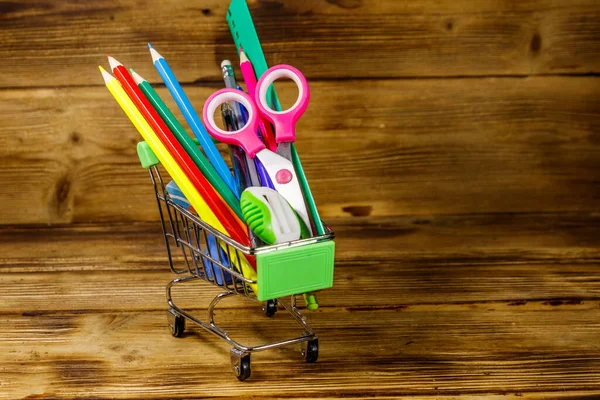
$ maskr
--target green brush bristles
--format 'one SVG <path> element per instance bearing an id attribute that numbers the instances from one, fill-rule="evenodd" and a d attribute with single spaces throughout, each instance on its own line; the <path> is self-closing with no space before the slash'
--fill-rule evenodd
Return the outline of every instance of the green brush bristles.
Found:
<path id="1" fill-rule="evenodd" d="M 267 244 L 274 244 L 277 240 L 275 233 L 271 230 L 271 223 L 272 217 L 269 208 L 250 192 L 244 191 L 240 198 L 240 205 L 243 216 L 250 229 L 253 231 L 256 236 Z"/>

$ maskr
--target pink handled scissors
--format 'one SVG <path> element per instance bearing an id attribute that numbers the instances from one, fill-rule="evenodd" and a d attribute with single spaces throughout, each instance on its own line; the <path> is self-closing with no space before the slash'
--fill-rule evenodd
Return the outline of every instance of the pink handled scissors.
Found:
<path id="1" fill-rule="evenodd" d="M 240 146 L 252 158 L 258 157 L 265 168 L 276 190 L 287 200 L 310 230 L 311 226 L 301 189 L 291 159 L 289 147 L 291 142 L 295 141 L 295 125 L 297 121 L 307 108 L 309 99 L 309 91 L 307 81 L 298 69 L 288 65 L 277 65 L 266 71 L 259 81 L 256 88 L 255 99 L 240 91 L 233 89 L 222 89 L 212 94 L 204 104 L 203 117 L 207 129 L 211 136 L 224 143 Z M 299 95 L 294 105 L 285 111 L 276 111 L 271 109 L 267 103 L 266 95 L 269 87 L 276 79 L 288 77 L 297 84 Z M 215 112 L 221 104 L 232 101 L 239 102 L 248 110 L 248 120 L 246 124 L 236 131 L 225 131 L 217 126 L 214 119 Z M 257 134 L 259 118 L 259 113 L 274 124 L 276 140 L 278 144 L 277 153 L 268 150 Z"/>

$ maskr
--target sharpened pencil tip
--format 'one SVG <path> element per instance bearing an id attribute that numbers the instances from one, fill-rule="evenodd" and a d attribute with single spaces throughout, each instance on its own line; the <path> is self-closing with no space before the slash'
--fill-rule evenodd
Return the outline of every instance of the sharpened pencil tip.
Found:
<path id="1" fill-rule="evenodd" d="M 146 80 L 134 71 L 133 68 L 130 68 L 129 70 L 136 84 L 139 85 L 144 82 L 146 82 Z"/>
<path id="2" fill-rule="evenodd" d="M 249 60 L 246 55 L 243 51 L 244 50 L 240 49 L 240 64 L 241 64 L 245 62 L 249 61 Z"/>
<path id="3" fill-rule="evenodd" d="M 151 49 L 154 47 L 152 46 L 151 43 L 148 42 L 148 48 Z"/>
<path id="4" fill-rule="evenodd" d="M 122 64 L 114 58 L 112 56 L 108 56 L 109 64 L 110 64 L 111 70 L 113 70 L 119 66 L 120 66 L 124 65 Z"/>
<path id="5" fill-rule="evenodd" d="M 99 69 L 102 75 L 105 82 L 105 84 L 112 80 L 113 79 L 115 79 L 112 75 L 107 72 L 102 66 L 99 66 Z"/>
<path id="6" fill-rule="evenodd" d="M 151 47 L 149 49 L 151 54 L 153 63 L 154 63 L 158 60 L 162 58 L 163 58 L 158 52 L 155 48 Z"/>

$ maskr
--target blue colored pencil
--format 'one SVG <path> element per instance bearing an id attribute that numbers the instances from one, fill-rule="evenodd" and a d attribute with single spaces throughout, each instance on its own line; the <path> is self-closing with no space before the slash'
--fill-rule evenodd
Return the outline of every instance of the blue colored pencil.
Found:
<path id="1" fill-rule="evenodd" d="M 154 65 L 162 79 L 185 118 L 188 124 L 197 138 L 208 158 L 219 175 L 227 185 L 234 193 L 238 193 L 235 181 L 228 168 L 212 140 L 204 125 L 194 109 L 191 103 L 175 77 L 166 60 L 148 43 Z"/>

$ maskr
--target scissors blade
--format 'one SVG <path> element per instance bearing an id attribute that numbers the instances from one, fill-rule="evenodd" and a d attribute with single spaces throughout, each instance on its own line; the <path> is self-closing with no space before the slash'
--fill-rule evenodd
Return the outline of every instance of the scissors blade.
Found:
<path id="1" fill-rule="evenodd" d="M 260 182 L 257 170 L 254 160 L 251 158 L 246 154 L 245 155 L 246 161 L 250 178 L 250 185 L 248 186 L 256 186 L 260 187 L 261 186 L 261 182 Z"/>
<path id="2" fill-rule="evenodd" d="M 290 161 L 292 161 L 291 148 L 291 143 L 289 142 L 283 142 L 278 144 L 277 148 L 276 153 L 277 154 Z"/>
<path id="3" fill-rule="evenodd" d="M 266 149 L 264 149 L 255 154 L 263 164 L 275 188 L 288 202 L 305 224 L 310 231 L 311 225 L 304 199 L 292 162 L 281 156 Z"/>

